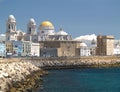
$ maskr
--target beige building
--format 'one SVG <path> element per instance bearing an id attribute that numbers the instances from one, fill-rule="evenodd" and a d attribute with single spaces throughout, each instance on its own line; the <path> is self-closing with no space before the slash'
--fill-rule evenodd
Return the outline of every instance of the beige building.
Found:
<path id="1" fill-rule="evenodd" d="M 113 55 L 114 49 L 114 36 L 103 36 L 99 35 L 98 37 L 97 35 L 97 55 Z"/>
<path id="2" fill-rule="evenodd" d="M 5 42 L 6 46 L 6 52 L 9 53 L 13 53 L 13 45 L 12 41 L 7 41 Z"/>
<path id="3" fill-rule="evenodd" d="M 61 56 L 73 56 L 71 57 L 75 56 L 78 56 L 76 52 L 77 48 L 77 46 L 78 46 L 80 42 L 78 41 L 40 41 L 40 49 L 41 53 L 40 51 L 41 56 L 50 56 L 51 58 L 51 55 L 60 57 Z"/>

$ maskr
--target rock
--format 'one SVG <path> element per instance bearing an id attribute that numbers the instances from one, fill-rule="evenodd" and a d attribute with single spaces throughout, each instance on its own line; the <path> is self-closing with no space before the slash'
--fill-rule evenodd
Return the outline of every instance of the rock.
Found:
<path id="1" fill-rule="evenodd" d="M 1 70 L 0 68 L 0 84 L 1 82 L 0 87 L 0 91 L 7 92 L 5 91 L 13 92 L 17 92 L 17 91 L 17 90 L 21 90 L 26 88 L 23 87 L 26 87 L 27 89 L 28 84 L 31 84 L 31 86 L 28 87 L 32 88 L 33 87 L 32 85 L 35 85 L 35 80 L 32 80 L 31 82 L 31 78 L 32 77 L 28 75 L 30 75 L 32 74 L 32 76 L 34 76 L 33 72 L 37 71 L 41 71 L 42 70 L 33 64 L 29 62 L 10 62 L 12 63 L 7 64 L 9 63 L 1 63 L 0 66 Z M 25 79 L 27 76 L 31 77 L 29 79 Z M 38 78 L 37 74 L 36 77 L 37 78 Z M 23 91 L 19 91 L 18 92 L 21 92 Z"/>

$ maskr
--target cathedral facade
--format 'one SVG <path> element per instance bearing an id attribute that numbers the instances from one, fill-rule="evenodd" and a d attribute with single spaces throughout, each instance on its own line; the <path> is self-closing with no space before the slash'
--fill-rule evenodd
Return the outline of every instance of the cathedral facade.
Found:
<path id="1" fill-rule="evenodd" d="M 72 37 L 65 32 L 64 31 L 61 27 L 59 32 L 55 32 L 55 29 L 53 25 L 50 21 L 44 21 L 41 23 L 40 24 L 38 28 L 38 32 L 36 29 L 37 29 L 36 27 L 36 23 L 34 19 L 32 17 L 29 21 L 27 25 L 27 29 L 26 33 L 20 30 L 17 30 L 17 23 L 15 17 L 13 15 L 9 15 L 8 20 L 7 18 L 6 29 L 6 41 L 31 41 L 36 43 L 40 41 L 56 40 L 72 40 Z"/>
<path id="2" fill-rule="evenodd" d="M 53 24 L 49 21 L 44 21 L 41 23 L 40 24 L 38 28 L 37 27 L 37 25 L 34 19 L 32 18 L 28 21 L 27 25 L 27 29 L 26 32 L 20 31 L 22 30 L 17 30 L 17 23 L 15 17 L 13 15 L 9 15 L 9 16 L 6 23 L 6 51 L 9 55 L 9 53 L 13 55 L 24 56 L 32 55 L 43 56 L 47 57 L 50 56 L 50 57 L 52 56 L 56 57 L 57 56 L 75 56 L 76 54 L 76 44 L 79 42 L 73 41 L 72 37 L 61 28 L 60 29 L 58 32 L 55 32 L 55 29 Z M 37 29 L 39 30 L 37 32 L 36 28 Z M 36 48 L 38 49 L 36 52 Z M 34 51 L 31 50 L 35 49 L 34 50 Z M 37 53 L 40 52 L 39 54 Z M 60 46 L 57 46 L 58 45 Z"/>

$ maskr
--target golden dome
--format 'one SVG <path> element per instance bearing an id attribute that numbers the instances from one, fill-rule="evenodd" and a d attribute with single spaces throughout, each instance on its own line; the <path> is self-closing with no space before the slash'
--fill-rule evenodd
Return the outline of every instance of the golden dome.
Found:
<path id="1" fill-rule="evenodd" d="M 53 24 L 49 21 L 43 21 L 40 25 L 40 26 L 45 27 L 53 27 Z"/>

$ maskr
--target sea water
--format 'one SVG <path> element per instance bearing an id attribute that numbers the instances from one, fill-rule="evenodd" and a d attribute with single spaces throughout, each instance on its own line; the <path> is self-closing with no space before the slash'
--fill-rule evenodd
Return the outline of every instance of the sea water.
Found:
<path id="1" fill-rule="evenodd" d="M 43 84 L 42 82 L 43 88 L 36 92 L 120 92 L 120 68 L 83 68 L 81 69 L 69 69 L 53 70 L 49 70 L 49 74 L 43 77 Z"/>

